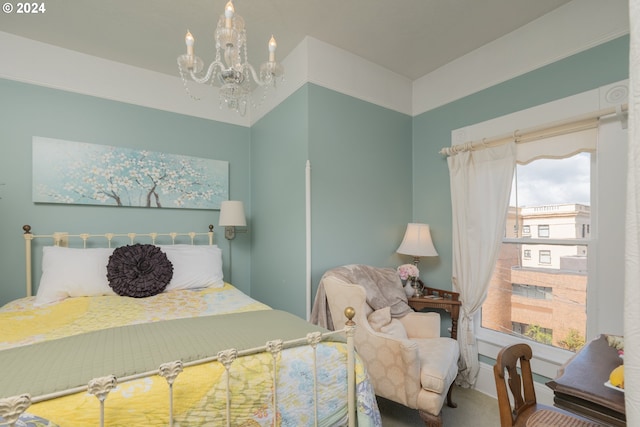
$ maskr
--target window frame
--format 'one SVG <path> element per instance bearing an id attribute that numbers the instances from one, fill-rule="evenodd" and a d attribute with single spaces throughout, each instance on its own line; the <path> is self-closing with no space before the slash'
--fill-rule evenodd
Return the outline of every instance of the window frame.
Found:
<path id="1" fill-rule="evenodd" d="M 622 334 L 622 318 L 598 315 L 620 305 L 624 293 L 624 276 L 618 263 L 599 260 L 598 253 L 600 249 L 616 260 L 620 257 L 624 258 L 619 242 L 624 235 L 623 221 L 611 212 L 598 213 L 598 202 L 604 206 L 611 205 L 619 197 L 609 190 L 613 182 L 618 188 L 625 180 L 619 176 L 613 179 L 613 175 L 624 173 L 618 166 L 626 160 L 626 149 L 622 150 L 626 138 L 606 124 L 615 121 L 618 129 L 620 121 L 613 117 L 602 120 L 597 137 L 615 138 L 603 148 L 599 143 L 596 155 L 592 156 L 591 217 L 590 238 L 588 266 L 588 280 L 591 285 L 587 291 L 587 338 L 604 330 Z M 628 90 L 628 79 L 591 90 L 457 129 L 451 131 L 452 145 L 470 141 L 478 141 L 495 136 L 513 134 L 514 129 L 529 129 L 547 124 L 587 115 L 605 108 L 614 107 L 620 102 L 607 99 L 608 94 L 618 90 Z M 528 342 L 532 347 L 534 355 L 533 369 L 535 373 L 553 379 L 559 367 L 575 354 L 570 351 L 536 343 Z M 498 332 L 487 330 L 481 327 L 480 310 L 476 310 L 473 317 L 479 356 L 495 359 L 502 347 L 522 341 Z M 605 238 L 599 238 L 598 233 L 602 229 L 601 224 L 605 224 Z M 604 278 L 598 279 L 599 274 L 606 278 L 608 288 L 604 289 Z M 577 245 L 588 243 L 580 239 L 574 239 Z M 544 239 L 544 244 L 550 244 L 555 239 Z M 517 241 L 524 244 L 527 239 L 521 238 Z M 605 202 L 598 200 L 602 197 Z"/>

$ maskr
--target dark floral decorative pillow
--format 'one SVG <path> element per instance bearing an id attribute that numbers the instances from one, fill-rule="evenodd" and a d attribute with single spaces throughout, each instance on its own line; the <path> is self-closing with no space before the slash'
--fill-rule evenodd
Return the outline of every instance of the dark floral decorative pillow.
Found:
<path id="1" fill-rule="evenodd" d="M 110 286 L 118 295 L 139 298 L 149 297 L 163 292 L 173 275 L 173 266 L 163 251 L 158 246 L 147 244 L 135 244 L 120 247 L 115 249 L 109 259 L 107 267 L 107 278 Z"/>

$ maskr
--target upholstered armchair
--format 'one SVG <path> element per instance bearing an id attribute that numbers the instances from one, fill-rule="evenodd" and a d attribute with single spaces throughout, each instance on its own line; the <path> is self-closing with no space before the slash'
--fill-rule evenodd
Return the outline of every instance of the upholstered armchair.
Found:
<path id="1" fill-rule="evenodd" d="M 440 315 L 436 313 L 416 313 L 408 306 L 402 285 L 394 270 L 360 265 L 350 265 L 327 271 L 322 277 L 311 320 L 330 329 L 341 327 L 346 319 L 343 314 L 346 307 L 355 307 L 356 316 L 355 347 L 366 368 L 376 394 L 382 397 L 419 411 L 421 418 L 427 427 L 442 427 L 441 410 L 446 397 L 449 407 L 456 407 L 451 398 L 452 385 L 458 371 L 459 348 L 457 341 L 447 337 L 440 337 Z"/>

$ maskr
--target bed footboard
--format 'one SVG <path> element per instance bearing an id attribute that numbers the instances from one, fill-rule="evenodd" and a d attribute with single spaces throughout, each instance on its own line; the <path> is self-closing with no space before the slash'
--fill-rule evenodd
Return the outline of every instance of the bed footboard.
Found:
<path id="1" fill-rule="evenodd" d="M 318 403 L 318 371 L 317 346 L 324 340 L 334 335 L 346 335 L 347 356 L 346 360 L 347 378 L 347 389 L 348 427 L 356 426 L 356 379 L 355 370 L 356 363 L 354 345 L 355 322 L 352 321 L 356 311 L 349 307 L 345 311 L 345 315 L 348 319 L 343 329 L 326 333 L 316 332 L 309 333 L 306 337 L 288 341 L 278 340 L 269 341 L 262 347 L 240 350 L 234 348 L 218 352 L 216 356 L 184 364 L 180 361 L 173 361 L 162 364 L 155 374 L 163 377 L 167 381 L 168 389 L 167 403 L 168 407 L 168 425 L 173 427 L 174 423 L 173 407 L 174 403 L 173 385 L 185 367 L 209 362 L 218 361 L 223 365 L 226 372 L 225 378 L 226 384 L 226 416 L 225 425 L 231 427 L 231 419 L 232 391 L 229 383 L 230 373 L 233 369 L 234 363 L 239 357 L 260 353 L 267 353 L 271 355 L 273 361 L 270 380 L 273 388 L 273 398 L 271 404 L 271 413 L 276 415 L 278 406 L 277 394 L 278 374 L 278 366 L 277 361 L 284 349 L 307 345 L 313 349 L 312 373 L 313 383 L 314 425 L 318 426 L 319 420 Z M 73 392 L 87 391 L 98 399 L 100 408 L 97 418 L 101 427 L 105 426 L 105 406 L 108 402 L 109 393 L 116 387 L 118 383 L 148 376 L 148 373 L 118 379 L 112 375 L 92 379 L 86 386 Z M 30 394 L 22 394 L 17 396 L 0 399 L 0 415 L 9 426 L 13 427 L 21 416 L 37 399 L 33 403 Z M 271 425 L 277 426 L 277 417 L 273 416 Z M 56 398 L 54 394 L 45 398 Z"/>

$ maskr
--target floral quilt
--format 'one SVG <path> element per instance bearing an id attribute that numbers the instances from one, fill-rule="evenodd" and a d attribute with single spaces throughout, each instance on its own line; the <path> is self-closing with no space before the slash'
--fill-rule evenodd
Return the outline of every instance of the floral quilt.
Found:
<path id="1" fill-rule="evenodd" d="M 308 346 L 288 348 L 278 356 L 277 365 L 278 379 L 274 387 L 271 378 L 274 362 L 270 353 L 239 357 L 228 372 L 220 362 L 209 362 L 185 368 L 173 385 L 173 415 L 176 426 L 224 426 L 228 415 L 232 426 L 272 426 L 275 417 L 276 426 L 313 426 L 316 410 L 319 417 L 319 425 L 342 425 L 346 416 L 346 373 L 343 362 L 346 358 L 346 345 L 339 342 L 323 342 L 314 350 Z M 35 307 L 32 298 L 19 299 L 0 308 L 0 350 L 59 338 L 106 328 L 171 319 L 256 310 L 265 310 L 269 307 L 252 299 L 229 284 L 222 288 L 174 291 L 142 299 L 113 296 L 71 298 L 46 307 Z M 169 391 L 166 379 L 155 375 L 118 384 L 105 401 L 106 426 L 168 426 Z M 32 427 L 49 426 L 72 427 L 98 424 L 100 405 L 95 396 L 81 392 L 33 404 L 17 424 Z M 373 391 L 359 359 L 356 365 L 358 426 L 381 426 L 380 416 Z M 318 359 L 317 398 L 314 394 L 313 357 Z M 226 407 L 227 380 L 231 394 L 230 410 Z M 274 400 L 277 410 L 272 411 Z"/>

